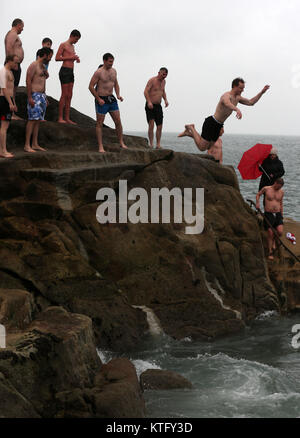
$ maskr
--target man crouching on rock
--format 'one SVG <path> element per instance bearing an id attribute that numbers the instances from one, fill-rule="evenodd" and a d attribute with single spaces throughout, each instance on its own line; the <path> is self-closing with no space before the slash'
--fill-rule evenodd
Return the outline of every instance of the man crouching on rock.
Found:
<path id="1" fill-rule="evenodd" d="M 256 208 L 259 209 L 260 205 L 260 198 L 264 193 L 265 197 L 265 210 L 264 217 L 265 215 L 264 225 L 268 232 L 268 249 L 269 253 L 268 260 L 274 260 L 273 254 L 276 247 L 275 235 L 270 225 L 275 228 L 280 238 L 283 233 L 283 202 L 284 192 L 282 188 L 284 184 L 284 180 L 280 178 L 275 181 L 274 185 L 270 186 L 265 186 L 256 196 Z"/>
<path id="2" fill-rule="evenodd" d="M 39 124 L 44 118 L 47 106 L 47 100 L 45 92 L 46 82 L 47 77 L 49 76 L 45 69 L 44 64 L 47 63 L 49 58 L 48 53 L 48 49 L 42 47 L 37 54 L 37 60 L 30 64 L 27 70 L 26 82 L 28 98 L 27 110 L 28 112 L 28 120 L 26 128 L 26 138 L 24 150 L 27 152 L 36 152 L 36 150 L 46 151 L 38 143 L 38 138 Z M 32 148 L 30 144 L 31 135 L 32 137 Z"/>
<path id="3" fill-rule="evenodd" d="M 114 122 L 119 142 L 121 148 L 127 149 L 127 147 L 124 143 L 123 138 L 123 130 L 120 117 L 120 113 L 117 101 L 118 100 L 123 101 L 123 97 L 120 96 L 120 88 L 118 83 L 116 70 L 112 67 L 114 62 L 113 54 L 107 53 L 103 55 L 103 64 L 94 74 L 91 79 L 89 86 L 90 91 L 95 98 L 95 106 L 97 119 L 96 132 L 100 154 L 105 152 L 103 145 L 102 134 L 103 122 L 108 111 Z M 117 99 L 113 95 L 113 89 L 115 89 Z"/>

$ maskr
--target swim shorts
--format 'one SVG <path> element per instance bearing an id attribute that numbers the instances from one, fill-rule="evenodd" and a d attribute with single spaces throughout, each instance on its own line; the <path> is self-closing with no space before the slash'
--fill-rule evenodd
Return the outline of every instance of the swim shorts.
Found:
<path id="1" fill-rule="evenodd" d="M 19 84 L 21 75 L 21 68 L 19 62 L 18 64 L 18 69 L 16 70 L 11 70 L 13 74 L 14 78 L 14 85 L 16 88 Z"/>
<path id="2" fill-rule="evenodd" d="M 117 99 L 112 95 L 108 96 L 98 96 L 105 102 L 104 105 L 100 105 L 98 101 L 95 100 L 95 105 L 96 113 L 104 115 L 108 113 L 109 112 L 118 111 L 119 109 Z"/>
<path id="3" fill-rule="evenodd" d="M 47 106 L 46 95 L 45 93 L 34 92 L 33 94 L 32 92 L 32 98 L 35 104 L 33 108 L 27 102 L 28 120 L 44 120 L 46 110 Z"/>
<path id="4" fill-rule="evenodd" d="M 148 106 L 147 101 L 145 107 L 145 108 L 147 120 L 148 124 L 150 120 L 154 120 L 156 124 L 156 126 L 159 126 L 163 124 L 163 112 L 161 104 L 153 104 L 153 109 L 150 109 Z"/>
<path id="5" fill-rule="evenodd" d="M 265 217 L 275 230 L 278 226 L 283 225 L 283 218 L 281 213 L 280 212 L 276 213 L 269 212 L 265 212 L 264 215 Z M 269 225 L 266 220 L 264 220 L 264 225 L 266 230 L 272 227 Z"/>
<path id="6" fill-rule="evenodd" d="M 72 68 L 66 67 L 61 67 L 61 68 L 59 72 L 59 77 L 61 84 L 65 84 L 74 83 L 74 73 Z"/>
<path id="7" fill-rule="evenodd" d="M 11 121 L 12 113 L 10 110 L 8 101 L 6 99 L 4 96 L 0 96 L 0 120 L 3 121 Z M 13 102 L 14 102 L 13 98 L 11 98 Z"/>
<path id="8" fill-rule="evenodd" d="M 207 118 L 206 118 L 202 128 L 202 132 L 201 136 L 204 140 L 216 142 L 220 136 L 220 132 L 223 126 L 223 124 L 219 122 L 212 116 L 211 116 Z"/>

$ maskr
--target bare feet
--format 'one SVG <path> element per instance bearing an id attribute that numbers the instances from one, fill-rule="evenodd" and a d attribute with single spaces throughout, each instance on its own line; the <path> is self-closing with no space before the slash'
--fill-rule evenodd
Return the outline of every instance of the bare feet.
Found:
<path id="1" fill-rule="evenodd" d="M 274 259 L 273 255 L 269 255 L 268 258 L 270 261 L 274 261 Z"/>
<path id="2" fill-rule="evenodd" d="M 74 125 L 76 125 L 78 124 L 74 122 L 69 119 L 68 120 L 67 118 L 66 123 Z"/>
<path id="3" fill-rule="evenodd" d="M 159 144 L 158 146 L 157 144 L 156 149 L 161 149 L 162 148 Z"/>
<path id="4" fill-rule="evenodd" d="M 0 154 L 0 158 L 13 158 L 14 156 L 13 154 L 8 152 L 4 152 L 3 154 Z"/>
<path id="5" fill-rule="evenodd" d="M 12 116 L 12 120 L 24 120 L 22 118 L 13 113 Z"/>
<path id="6" fill-rule="evenodd" d="M 58 123 L 65 123 L 63 124 L 68 123 L 63 119 L 58 119 Z"/>
<path id="7" fill-rule="evenodd" d="M 119 146 L 124 149 L 128 149 L 128 148 L 124 143 Z"/>
<path id="8" fill-rule="evenodd" d="M 99 153 L 105 153 L 106 152 L 103 148 L 99 148 Z"/>
<path id="9" fill-rule="evenodd" d="M 178 135 L 179 138 L 187 136 L 191 136 L 192 134 L 190 128 L 192 127 L 193 129 L 195 125 L 189 124 L 191 125 L 185 125 L 185 131 Z"/>
<path id="10" fill-rule="evenodd" d="M 36 150 L 45 151 L 47 150 L 43 148 L 38 145 L 34 145 L 33 147 L 32 145 L 32 149 Z"/>
<path id="11" fill-rule="evenodd" d="M 29 146 L 25 146 L 24 149 L 25 152 L 35 153 L 36 151 Z"/>

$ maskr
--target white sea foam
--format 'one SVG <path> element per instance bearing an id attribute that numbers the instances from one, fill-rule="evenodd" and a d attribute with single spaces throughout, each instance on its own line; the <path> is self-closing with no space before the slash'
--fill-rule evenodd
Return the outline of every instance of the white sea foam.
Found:
<path id="1" fill-rule="evenodd" d="M 149 369 L 160 369 L 162 368 L 153 361 L 149 361 L 143 360 L 137 359 L 139 360 L 132 360 L 132 362 L 134 365 L 135 366 L 138 377 L 145 371 Z"/>
<path id="2" fill-rule="evenodd" d="M 111 351 L 108 351 L 96 349 L 98 355 L 102 363 L 105 364 L 109 362 L 113 357 L 113 355 Z"/>
<path id="3" fill-rule="evenodd" d="M 257 315 L 256 320 L 263 320 L 271 318 L 275 316 L 278 316 L 278 312 L 274 311 L 266 311 L 264 312 L 258 316 Z"/>
<path id="4" fill-rule="evenodd" d="M 153 310 L 145 306 L 134 306 L 132 307 L 137 308 L 141 310 L 146 313 L 147 316 L 147 320 L 149 328 L 149 332 L 153 335 L 159 335 L 164 333 L 161 327 L 160 322 L 158 318 L 155 314 Z"/>

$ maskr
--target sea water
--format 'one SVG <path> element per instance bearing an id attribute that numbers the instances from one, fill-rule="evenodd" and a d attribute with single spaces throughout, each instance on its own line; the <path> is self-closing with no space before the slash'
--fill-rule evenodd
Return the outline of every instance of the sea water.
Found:
<path id="1" fill-rule="evenodd" d="M 248 327 L 238 334 L 229 336 L 211 343 L 195 342 L 188 338 L 178 342 L 163 334 L 147 336 L 138 350 L 127 354 L 136 367 L 138 376 L 147 369 L 167 369 L 179 373 L 191 381 L 193 389 L 165 391 L 144 391 L 148 418 L 300 418 L 300 348 L 295 348 L 292 343 L 293 336 L 292 329 L 294 325 L 300 324 L 300 314 L 282 317 L 273 312 L 265 312 Z M 298 193 L 300 160 L 300 137 L 287 137 L 226 135 L 223 139 L 224 164 L 231 164 L 236 169 L 244 151 L 257 143 L 273 144 L 278 150 L 286 171 L 286 177 L 284 209 L 285 215 L 300 221 L 300 206 Z M 190 138 L 178 139 L 175 134 L 164 134 L 162 143 L 163 147 L 183 152 L 199 153 Z M 237 170 L 242 196 L 254 200 L 260 181 L 242 181 Z M 99 351 L 99 355 L 104 363 L 119 353 Z M 145 133 L 134 133 L 145 137 Z"/>

